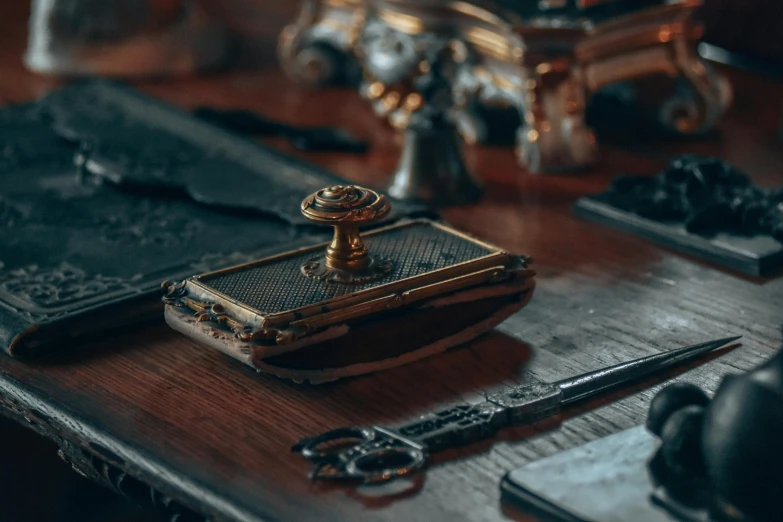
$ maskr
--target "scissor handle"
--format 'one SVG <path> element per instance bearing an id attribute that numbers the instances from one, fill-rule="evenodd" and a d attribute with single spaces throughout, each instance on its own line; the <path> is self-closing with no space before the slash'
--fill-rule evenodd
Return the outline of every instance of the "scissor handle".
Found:
<path id="1" fill-rule="evenodd" d="M 359 448 L 367 443 L 375 440 L 376 436 L 375 430 L 367 428 L 353 427 L 339 428 L 331 430 L 310 438 L 304 439 L 294 446 L 293 450 L 301 452 L 302 456 L 315 463 L 332 463 L 340 460 L 340 456 L 351 450 Z M 327 445 L 340 441 L 345 441 L 347 442 L 355 439 L 355 444 L 351 444 L 341 445 L 330 448 Z"/>
<path id="2" fill-rule="evenodd" d="M 334 429 L 311 438 L 304 439 L 292 448 L 317 466 L 311 475 L 312 479 L 332 479 L 357 480 L 366 483 L 380 483 L 410 474 L 422 468 L 426 463 L 428 455 L 425 448 L 413 441 L 400 437 L 381 428 L 368 428 L 353 427 Z"/>
<path id="3" fill-rule="evenodd" d="M 419 448 L 410 446 L 381 445 L 358 453 L 345 463 L 344 474 L 347 478 L 357 479 L 366 484 L 381 483 L 408 475 L 417 471 L 426 465 L 427 455 L 425 451 Z"/>

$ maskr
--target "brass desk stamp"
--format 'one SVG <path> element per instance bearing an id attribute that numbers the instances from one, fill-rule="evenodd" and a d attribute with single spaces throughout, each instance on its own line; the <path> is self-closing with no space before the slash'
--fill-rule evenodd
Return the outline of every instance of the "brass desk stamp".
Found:
<path id="1" fill-rule="evenodd" d="M 198 275 L 179 282 L 164 282 L 167 321 L 170 326 L 259 370 L 297 381 L 323 382 L 393 367 L 444 351 L 484 333 L 527 304 L 536 286 L 528 257 L 514 255 L 431 220 L 409 220 L 359 235 L 358 227 L 381 218 L 391 209 L 387 198 L 373 191 L 355 186 L 332 186 L 305 198 L 300 208 L 305 216 L 316 223 L 334 225 L 335 231 L 332 242 L 310 246 L 220 271 Z"/>

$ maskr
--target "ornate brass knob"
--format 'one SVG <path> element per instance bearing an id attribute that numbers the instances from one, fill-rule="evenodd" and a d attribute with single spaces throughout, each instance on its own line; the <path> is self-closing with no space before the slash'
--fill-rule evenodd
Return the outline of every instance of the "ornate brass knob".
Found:
<path id="1" fill-rule="evenodd" d="M 309 196 L 302 201 L 301 210 L 304 216 L 312 222 L 334 226 L 334 237 L 327 249 L 325 255 L 309 259 L 301 266 L 301 271 L 306 276 L 331 282 L 345 284 L 362 283 L 379 279 L 388 273 L 393 266 L 390 260 L 370 255 L 358 231 L 358 226 L 374 222 L 389 213 L 391 207 L 386 197 L 363 187 L 335 185 L 321 190 Z"/>

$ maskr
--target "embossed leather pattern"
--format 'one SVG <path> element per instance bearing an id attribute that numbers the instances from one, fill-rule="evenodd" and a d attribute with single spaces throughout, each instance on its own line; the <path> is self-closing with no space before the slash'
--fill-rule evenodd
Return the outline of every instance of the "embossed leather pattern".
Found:
<path id="1" fill-rule="evenodd" d="M 302 226 L 307 221 L 299 215 L 299 202 L 313 190 L 342 181 L 329 173 L 198 121 L 183 112 L 106 82 L 74 84 L 51 94 L 39 102 L 0 109 L 0 347 L 15 355 L 28 355 L 53 348 L 63 349 L 74 332 L 95 332 L 133 320 L 162 314 L 156 292 L 162 282 L 241 263 L 275 252 L 326 240 L 330 231 Z M 421 207 L 398 205 L 397 215 L 420 213 Z"/>
<path id="2" fill-rule="evenodd" d="M 326 282 L 306 277 L 300 273 L 300 266 L 315 255 L 310 252 L 275 263 L 267 264 L 201 280 L 204 284 L 265 314 L 270 314 L 294 309 L 328 300 L 345 294 L 364 290 L 458 264 L 491 254 L 494 251 L 425 223 L 396 229 L 365 238 L 365 243 L 371 254 L 392 260 L 393 268 L 389 275 L 379 280 L 359 285 L 345 285 Z M 281 285 L 282 280 L 288 284 Z"/>

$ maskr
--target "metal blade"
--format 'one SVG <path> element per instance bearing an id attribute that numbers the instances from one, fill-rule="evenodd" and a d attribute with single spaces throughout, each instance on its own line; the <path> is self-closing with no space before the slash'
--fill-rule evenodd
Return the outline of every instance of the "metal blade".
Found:
<path id="1" fill-rule="evenodd" d="M 627 381 L 635 379 L 693 358 L 704 353 L 709 352 L 741 338 L 741 335 L 707 342 L 638 359 L 552 383 L 562 390 L 562 404 L 567 404 L 612 388 Z"/>

